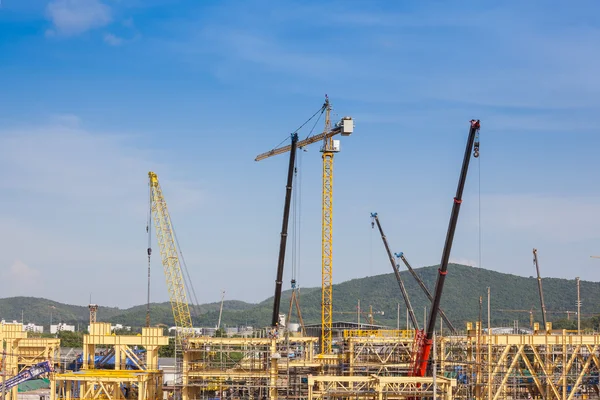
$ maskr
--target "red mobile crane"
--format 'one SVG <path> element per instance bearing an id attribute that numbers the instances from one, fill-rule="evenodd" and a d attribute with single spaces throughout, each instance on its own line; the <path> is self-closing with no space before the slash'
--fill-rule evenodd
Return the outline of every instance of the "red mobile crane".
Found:
<path id="1" fill-rule="evenodd" d="M 455 231 L 462 200 L 462 196 L 470 160 L 470 153 L 472 148 L 474 151 L 474 157 L 479 157 L 479 138 L 480 120 L 470 120 L 470 128 L 456 194 L 453 201 L 453 206 L 439 270 L 439 274 L 436 281 L 433 300 L 427 326 L 425 330 L 417 331 L 415 337 L 415 354 L 413 358 L 410 374 L 412 376 L 422 377 L 426 375 L 432 344 L 432 340 L 435 327 L 445 280 L 447 273 L 447 269 Z"/>

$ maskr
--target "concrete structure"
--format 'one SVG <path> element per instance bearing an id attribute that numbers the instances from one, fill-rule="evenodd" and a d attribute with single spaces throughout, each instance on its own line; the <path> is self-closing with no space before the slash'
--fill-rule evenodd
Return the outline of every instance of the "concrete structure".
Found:
<path id="1" fill-rule="evenodd" d="M 43 326 L 32 324 L 34 323 L 28 323 L 27 325 L 23 325 L 23 330 L 27 332 L 39 333 L 43 333 L 44 328 L 43 327 Z"/>
<path id="2" fill-rule="evenodd" d="M 50 333 L 52 334 L 56 334 L 61 331 L 69 331 L 74 332 L 75 330 L 75 326 L 73 325 L 69 325 L 64 323 L 60 323 L 55 325 L 50 325 Z"/>

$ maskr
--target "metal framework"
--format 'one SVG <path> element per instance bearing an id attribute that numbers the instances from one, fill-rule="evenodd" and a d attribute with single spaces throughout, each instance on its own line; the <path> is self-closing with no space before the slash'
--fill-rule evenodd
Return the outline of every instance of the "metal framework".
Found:
<path id="1" fill-rule="evenodd" d="M 279 398 L 307 398 L 306 376 L 321 371 L 324 365 L 315 358 L 315 349 L 318 337 L 242 338 L 199 337 L 189 339 L 188 348 L 184 354 L 183 395 L 182 400 L 232 397 L 233 398 L 268 398 L 272 400 Z"/>
<path id="2" fill-rule="evenodd" d="M 86 370 L 75 372 L 70 372 L 54 375 L 50 382 L 50 400 L 75 400 L 80 399 L 117 400 L 126 399 L 149 400 L 159 400 L 163 398 L 162 387 L 162 371 L 156 371 L 101 370 Z"/>
<path id="3" fill-rule="evenodd" d="M 427 398 L 433 397 L 448 400 L 452 400 L 452 391 L 455 381 L 451 379 L 441 377 L 434 382 L 433 377 L 385 377 L 373 375 L 374 376 L 308 376 L 308 400 L 325 400 L 334 398 L 345 399 L 375 399 L 379 400 L 386 399 Z"/>
<path id="4" fill-rule="evenodd" d="M 178 329 L 178 338 L 191 336 L 193 332 L 192 327 L 192 322 L 183 275 L 176 246 L 171 220 L 163 194 L 159 183 L 157 174 L 153 172 L 149 172 L 149 181 L 151 193 L 151 208 L 158 242 L 168 290 L 175 323 Z"/>
<path id="5" fill-rule="evenodd" d="M 333 139 L 330 137 L 324 139 L 323 152 L 323 175 L 322 198 L 322 290 L 321 313 L 322 324 L 321 343 L 321 354 L 332 354 L 332 325 L 333 319 L 332 304 L 333 300 L 332 287 L 332 235 L 333 213 L 333 168 L 334 164 Z M 326 101 L 325 131 L 329 132 L 331 123 L 330 118 L 331 107 L 328 100 Z"/>
<path id="6" fill-rule="evenodd" d="M 152 400 L 162 399 L 163 374 L 158 368 L 158 348 L 168 344 L 168 337 L 162 335 L 162 328 L 155 328 L 143 327 L 141 335 L 111 335 L 110 323 L 90 323 L 90 334 L 83 337 L 83 363 L 82 370 L 74 372 L 68 371 L 51 375 L 51 400 L 104 399 L 118 400 L 123 399 Z M 115 360 L 115 369 L 95 369 L 96 346 L 108 347 Z M 133 351 L 133 346 L 143 346 L 145 350 L 145 357 L 141 358 Z M 126 370 L 126 360 L 130 359 L 137 369 L 133 370 Z"/>
<path id="7" fill-rule="evenodd" d="M 6 378 L 13 377 L 25 369 L 46 360 L 50 361 L 53 366 L 57 365 L 60 360 L 60 340 L 55 338 L 28 338 L 28 333 L 24 331 L 22 323 L 16 323 L 12 324 L 0 324 L 0 347 L 4 347 L 6 351 Z M 10 390 L 6 392 L 6 400 L 13 400 L 17 399 L 17 385 Z"/>

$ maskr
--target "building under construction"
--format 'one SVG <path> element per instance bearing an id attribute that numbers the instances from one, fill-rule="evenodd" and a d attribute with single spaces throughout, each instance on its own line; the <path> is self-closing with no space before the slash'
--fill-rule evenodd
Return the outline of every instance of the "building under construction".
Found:
<path id="1" fill-rule="evenodd" d="M 445 399 L 547 399 L 566 400 L 599 396 L 600 336 L 552 329 L 552 324 L 546 321 L 542 287 L 538 267 L 539 288 L 544 321 L 529 334 L 496 334 L 490 329 L 484 330 L 480 321 L 468 324 L 463 331 L 454 327 L 440 307 L 440 303 L 471 154 L 479 158 L 479 120 L 471 120 L 466 148 L 435 288 L 431 293 L 402 254 L 392 255 L 377 213 L 371 214 L 381 236 L 414 329 L 392 330 L 370 324 L 367 329 L 355 329 L 351 326 L 337 326 L 333 323 L 332 262 L 333 159 L 340 147 L 335 135 L 349 136 L 353 131 L 353 118 L 345 117 L 332 126 L 330 119 L 330 105 L 328 98 L 316 115 L 325 115 L 325 130 L 321 133 L 299 142 L 297 132 L 291 135 L 291 144 L 257 156 L 256 161 L 287 152 L 290 156 L 287 177 L 279 256 L 277 265 L 272 319 L 269 327 L 251 337 L 203 337 L 195 334 L 189 307 L 189 298 L 170 217 L 157 174 L 150 172 L 151 209 L 176 327 L 175 349 L 176 377 L 174 387 L 164 387 L 162 371 L 158 367 L 158 350 L 169 343 L 161 328 L 144 327 L 139 336 L 119 336 L 111 333 L 110 324 L 96 322 L 97 306 L 90 307 L 90 333 L 85 335 L 81 369 L 58 371 L 57 340 L 28 339 L 19 324 L 3 326 L 0 334 L 7 354 L 3 359 L 6 373 L 2 391 L 12 400 L 16 399 L 16 383 L 41 375 L 50 376 L 50 400 L 103 399 L 117 400 L 194 399 L 268 400 L 283 399 Z M 321 325 L 316 335 L 310 336 L 303 324 L 294 280 L 289 315 L 295 300 L 301 330 L 289 329 L 280 311 L 283 272 L 295 163 L 296 149 L 321 141 L 323 155 L 322 276 Z M 399 272 L 399 262 L 405 264 L 432 303 L 427 325 L 419 327 Z M 115 357 L 111 368 L 102 365 L 103 357 Z M 40 361 L 48 362 L 53 369 L 37 369 Z M 439 315 L 447 331 L 436 330 Z M 97 356 L 101 346 L 103 356 Z"/>

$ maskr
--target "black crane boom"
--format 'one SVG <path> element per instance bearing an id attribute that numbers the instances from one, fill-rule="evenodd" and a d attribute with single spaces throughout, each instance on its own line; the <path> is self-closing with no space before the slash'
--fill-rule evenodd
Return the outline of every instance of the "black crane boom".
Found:
<path id="1" fill-rule="evenodd" d="M 298 137 L 297 133 L 293 133 L 291 139 L 292 141 L 290 151 L 290 155 L 286 189 L 284 209 L 282 225 L 280 245 L 275 288 L 272 319 L 271 326 L 276 328 L 278 325 L 280 304 L 281 298 L 283 273 L 284 267 L 285 256 L 287 237 L 292 188 L 295 160 Z"/>
<path id="2" fill-rule="evenodd" d="M 394 254 L 396 257 L 401 259 L 413 277 L 417 282 L 431 303 L 433 299 L 431 293 L 422 280 L 416 272 L 411 266 L 407 260 L 404 256 L 403 252 Z M 439 311 L 442 318 L 449 328 L 453 334 L 457 333 L 456 329 L 446 315 L 442 308 L 440 308 Z"/>
<path id="3" fill-rule="evenodd" d="M 372 213 L 371 216 L 376 223 L 379 231 L 387 253 L 389 259 L 401 292 L 408 310 L 411 321 L 413 326 L 415 330 L 419 330 L 418 322 L 417 320 L 407 292 L 400 274 L 399 269 L 395 262 L 387 241 L 387 239 L 382 229 L 377 213 Z"/>

